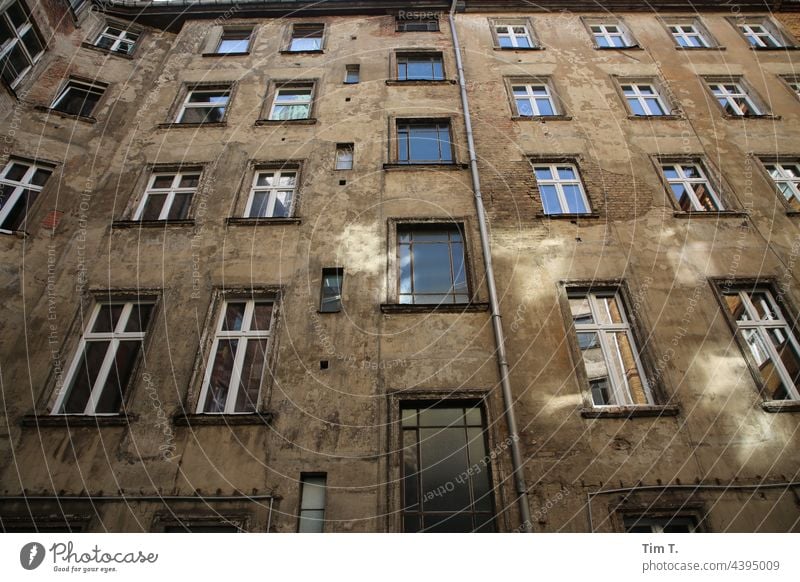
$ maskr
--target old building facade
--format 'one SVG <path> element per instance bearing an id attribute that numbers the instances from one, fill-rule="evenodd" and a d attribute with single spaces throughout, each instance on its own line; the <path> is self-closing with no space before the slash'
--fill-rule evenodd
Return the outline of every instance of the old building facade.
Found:
<path id="1" fill-rule="evenodd" d="M 796 269 L 800 207 L 800 79 L 795 62 L 800 35 L 797 3 L 611 2 L 603 13 L 593 3 L 484 1 L 159 3 L 5 0 L 3 49 L 2 272 L 0 519 L 4 531 L 502 531 L 800 531 L 800 358 Z"/>

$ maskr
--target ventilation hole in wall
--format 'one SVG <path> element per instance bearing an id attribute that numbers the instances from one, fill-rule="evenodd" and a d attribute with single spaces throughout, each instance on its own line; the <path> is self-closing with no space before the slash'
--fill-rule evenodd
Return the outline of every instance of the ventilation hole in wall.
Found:
<path id="1" fill-rule="evenodd" d="M 357 36 L 353 35 L 351 36 L 351 40 L 356 40 L 357 38 Z"/>
<path id="2" fill-rule="evenodd" d="M 347 182 L 345 181 L 347 180 L 339 180 L 339 185 L 341 186 L 345 186 Z"/>
<path id="3" fill-rule="evenodd" d="M 281 138 L 281 141 L 285 141 L 286 140 L 285 136 L 284 138 Z"/>
<path id="4" fill-rule="evenodd" d="M 350 102 L 351 100 L 350 96 L 349 98 L 348 96 L 345 100 L 346 102 Z"/>
<path id="5" fill-rule="evenodd" d="M 320 363 L 320 369 L 325 370 L 329 368 L 329 361 L 325 360 L 321 360 Z"/>

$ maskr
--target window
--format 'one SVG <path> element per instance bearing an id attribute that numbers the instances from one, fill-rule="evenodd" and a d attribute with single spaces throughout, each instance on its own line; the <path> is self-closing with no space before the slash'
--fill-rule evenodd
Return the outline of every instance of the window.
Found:
<path id="1" fill-rule="evenodd" d="M 324 531 L 326 496 L 326 482 L 327 480 L 325 475 L 301 475 L 300 510 L 298 529 L 299 533 L 320 533 Z"/>
<path id="2" fill-rule="evenodd" d="M 342 292 L 343 276 L 344 270 L 341 268 L 323 268 L 322 273 L 320 311 L 328 313 L 341 311 L 342 305 Z"/>
<path id="3" fill-rule="evenodd" d="M 34 203 L 47 180 L 53 172 L 53 167 L 26 161 L 12 159 L 7 164 L 0 175 L 0 231 L 17 231 L 24 227 L 28 211 Z"/>
<path id="4" fill-rule="evenodd" d="M 42 39 L 33 24 L 26 7 L 19 1 L 13 1 L 0 17 L 0 66 L 2 70 L 2 79 L 14 88 L 40 57 L 44 51 Z"/>
<path id="5" fill-rule="evenodd" d="M 88 0 L 67 0 L 68 3 L 73 13 L 77 14 Z"/>
<path id="6" fill-rule="evenodd" d="M 570 292 L 568 296 L 571 313 L 585 372 L 588 380 L 592 403 L 595 407 L 612 406 L 647 405 L 653 404 L 653 398 L 640 361 L 640 357 L 622 301 L 615 290 L 593 292 Z"/>
<path id="7" fill-rule="evenodd" d="M 765 163 L 765 168 L 770 175 L 775 185 L 793 211 L 800 211 L 800 162 L 794 161 L 792 162 L 785 162 Z"/>
<path id="8" fill-rule="evenodd" d="M 631 113 L 636 116 L 661 116 L 670 114 L 670 110 L 665 103 L 655 85 L 650 83 L 637 83 L 621 83 L 620 87 L 622 91 Z"/>
<path id="9" fill-rule="evenodd" d="M 100 302 L 94 308 L 67 375 L 67 379 L 53 409 L 55 414 L 76 414 L 99 415 L 118 414 L 124 400 L 145 336 L 154 306 L 152 301 L 133 300 L 123 301 Z"/>
<path id="10" fill-rule="evenodd" d="M 800 76 L 782 76 L 783 79 L 794 93 L 797 98 L 800 99 Z"/>
<path id="11" fill-rule="evenodd" d="M 495 24 L 494 29 L 497 46 L 501 48 L 519 48 L 523 49 L 532 48 L 535 46 L 532 35 L 528 26 L 523 24 Z"/>
<path id="12" fill-rule="evenodd" d="M 214 52 L 217 54 L 243 54 L 248 52 L 250 48 L 251 37 L 253 30 L 252 28 L 223 28 L 222 34 Z"/>
<path id="13" fill-rule="evenodd" d="M 601 48 L 629 48 L 634 46 L 629 34 L 618 24 L 591 24 L 589 27 L 594 39 L 596 47 Z"/>
<path id="14" fill-rule="evenodd" d="M 298 85 L 285 85 L 276 89 L 275 95 L 269 117 L 270 120 L 286 120 L 309 119 L 311 112 L 313 86 L 309 84 L 300 84 Z"/>
<path id="15" fill-rule="evenodd" d="M 719 211 L 725 209 L 706 175 L 704 168 L 698 163 L 665 163 L 660 167 L 679 208 L 683 211 Z"/>
<path id="16" fill-rule="evenodd" d="M 434 32 L 439 31 L 439 22 L 437 17 L 425 17 L 421 14 L 407 14 L 396 17 L 396 32 Z"/>
<path id="17" fill-rule="evenodd" d="M 726 289 L 721 293 L 728 312 L 735 323 L 738 334 L 748 348 L 762 381 L 767 398 L 771 400 L 800 400 L 800 347 L 794 332 L 768 288 Z"/>
<path id="18" fill-rule="evenodd" d="M 69 80 L 57 96 L 51 105 L 51 109 L 70 115 L 85 117 L 90 117 L 100 99 L 104 94 L 106 86 L 98 83 L 92 83 Z"/>
<path id="19" fill-rule="evenodd" d="M 219 123 L 224 120 L 231 95 L 231 88 L 214 88 L 189 90 L 177 117 L 177 123 Z"/>
<path id="20" fill-rule="evenodd" d="M 290 52 L 322 51 L 322 47 L 324 30 L 324 24 L 295 24 L 292 29 L 292 33 L 289 48 Z"/>
<path id="21" fill-rule="evenodd" d="M 744 117 L 756 116 L 763 115 L 761 111 L 756 105 L 741 82 L 735 81 L 729 81 L 727 82 L 709 82 L 708 86 L 716 98 L 726 114 L 733 116 Z"/>
<path id="22" fill-rule="evenodd" d="M 737 26 L 742 34 L 753 48 L 763 49 L 764 48 L 779 48 L 788 45 L 783 40 L 774 26 L 765 19 L 746 22 L 737 22 Z"/>
<path id="23" fill-rule="evenodd" d="M 626 533 L 695 533 L 697 530 L 697 522 L 693 517 L 687 516 L 659 517 L 651 517 L 643 516 L 641 517 L 625 517 L 623 522 Z"/>
<path id="24" fill-rule="evenodd" d="M 188 169 L 183 171 L 171 172 L 155 172 L 151 175 L 144 195 L 134 215 L 134 220 L 146 221 L 151 220 L 178 220 L 188 218 L 192 200 L 198 186 L 201 173 L 199 169 Z"/>
<path id="25" fill-rule="evenodd" d="M 292 206 L 297 186 L 297 170 L 280 170 L 257 170 L 255 173 L 244 216 L 251 218 L 285 218 L 291 216 Z"/>
<path id="26" fill-rule="evenodd" d="M 404 532 L 495 532 L 491 470 L 487 463 L 486 424 L 482 409 L 472 404 L 425 403 L 405 403 L 401 405 L 402 451 L 402 511 Z"/>
<path id="27" fill-rule="evenodd" d="M 552 116 L 558 115 L 558 110 L 555 103 L 550 85 L 544 82 L 538 83 L 526 83 L 522 84 L 512 83 L 511 88 L 513 95 L 516 112 L 518 116 L 523 117 Z"/>
<path id="28" fill-rule="evenodd" d="M 440 52 L 433 54 L 397 54 L 397 79 L 403 81 L 426 80 L 444 80 L 442 56 Z"/>
<path id="29" fill-rule="evenodd" d="M 468 288 L 463 235 L 461 229 L 454 225 L 416 225 L 398 226 L 398 256 L 399 304 L 439 304 L 468 303 L 470 299 Z"/>
<path id="30" fill-rule="evenodd" d="M 338 170 L 349 170 L 353 169 L 354 159 L 354 146 L 351 142 L 347 144 L 337 144 L 336 148 L 335 169 Z"/>
<path id="31" fill-rule="evenodd" d="M 678 47 L 689 48 L 709 48 L 711 45 L 706 35 L 701 30 L 697 24 L 668 24 L 668 28 L 674 39 Z"/>
<path id="32" fill-rule="evenodd" d="M 450 132 L 450 124 L 446 121 L 397 121 L 398 162 L 411 164 L 418 163 L 453 163 L 453 151 Z"/>
<path id="33" fill-rule="evenodd" d="M 589 206 L 577 168 L 572 164 L 535 164 L 533 168 L 542 202 L 544 213 L 552 215 L 559 214 L 582 214 L 590 212 Z"/>
<path id="34" fill-rule="evenodd" d="M 99 34 L 95 41 L 94 46 L 105 49 L 109 51 L 128 55 L 132 54 L 140 35 L 138 32 L 132 32 L 116 26 L 106 26 L 103 31 Z"/>
<path id="35" fill-rule="evenodd" d="M 356 84 L 360 82 L 360 65 L 356 64 L 351 65 L 346 65 L 345 79 L 344 82 L 346 84 Z"/>
<path id="36" fill-rule="evenodd" d="M 198 413 L 252 413 L 256 411 L 264 375 L 267 369 L 267 356 L 271 330 L 273 307 L 273 300 L 231 300 L 224 302 L 220 313 L 199 399 Z"/>

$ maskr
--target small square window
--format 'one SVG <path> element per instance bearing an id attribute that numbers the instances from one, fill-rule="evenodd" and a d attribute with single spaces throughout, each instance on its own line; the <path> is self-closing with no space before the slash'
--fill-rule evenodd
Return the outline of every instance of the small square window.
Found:
<path id="1" fill-rule="evenodd" d="M 270 113 L 269 120 L 282 121 L 304 119 L 309 119 L 311 115 L 311 108 L 313 99 L 313 84 L 303 83 L 301 84 L 288 84 L 280 86 L 276 88 Z"/>
<path id="2" fill-rule="evenodd" d="M 586 214 L 590 212 L 589 204 L 584 189 L 583 184 L 576 166 L 570 163 L 560 164 L 534 163 L 533 169 L 545 214 L 551 215 L 566 214 Z"/>
<path id="3" fill-rule="evenodd" d="M 349 143 L 347 144 L 337 144 L 336 149 L 335 170 L 350 170 L 353 168 L 354 160 L 354 144 Z"/>
<path id="4" fill-rule="evenodd" d="M 453 150 L 450 129 L 450 123 L 446 121 L 437 121 L 419 120 L 405 121 L 397 120 L 397 148 L 398 162 L 408 164 L 453 163 Z"/>
<path id="5" fill-rule="evenodd" d="M 52 166 L 11 158 L 0 175 L 0 231 L 17 231 L 24 227 L 29 210 L 36 200 L 53 171 Z"/>
<path id="6" fill-rule="evenodd" d="M 320 475 L 301 475 L 300 500 L 300 511 L 298 529 L 299 533 L 320 533 L 324 531 L 325 518 L 327 479 L 325 474 Z"/>
<path id="7" fill-rule="evenodd" d="M 295 24 L 292 28 L 291 38 L 288 51 L 293 52 L 308 52 L 321 51 L 323 46 L 324 24 Z"/>
<path id="8" fill-rule="evenodd" d="M 128 55 L 133 53 L 140 34 L 139 32 L 132 32 L 120 26 L 114 26 L 110 25 L 105 27 L 95 40 L 94 46 L 113 52 Z"/>
<path id="9" fill-rule="evenodd" d="M 357 64 L 353 64 L 351 65 L 346 65 L 345 77 L 344 84 L 356 84 L 360 82 L 360 66 Z"/>
<path id="10" fill-rule="evenodd" d="M 253 32 L 252 28 L 224 28 L 222 34 L 216 47 L 215 53 L 220 54 L 243 54 L 248 52 L 250 48 L 251 37 Z"/>
<path id="11" fill-rule="evenodd" d="M 177 117 L 177 123 L 222 123 L 225 118 L 231 94 L 231 88 L 212 88 L 196 88 L 188 91 Z"/>
<path id="12" fill-rule="evenodd" d="M 661 162 L 661 168 L 662 174 L 675 201 L 680 210 L 686 212 L 694 211 L 699 212 L 714 212 L 724 210 L 724 207 L 714 187 L 708 177 L 705 168 L 700 162 Z"/>
<path id="13" fill-rule="evenodd" d="M 83 117 L 90 117 L 101 98 L 104 94 L 106 89 L 106 85 L 97 83 L 82 82 L 75 80 L 69 80 L 59 93 L 52 103 L 51 108 L 62 113 Z"/>
<path id="14" fill-rule="evenodd" d="M 323 268 L 322 275 L 320 302 L 320 312 L 327 313 L 339 312 L 342 308 L 342 290 L 344 269 L 340 268 Z"/>

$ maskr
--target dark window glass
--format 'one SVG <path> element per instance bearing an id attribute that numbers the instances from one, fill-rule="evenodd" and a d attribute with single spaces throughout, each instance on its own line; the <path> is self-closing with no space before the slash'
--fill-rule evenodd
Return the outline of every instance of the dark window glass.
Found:
<path id="1" fill-rule="evenodd" d="M 341 294 L 343 279 L 343 269 L 339 268 L 324 268 L 322 272 L 320 311 L 325 312 L 337 312 L 341 310 L 342 306 L 342 298 Z"/>
<path id="2" fill-rule="evenodd" d="M 60 112 L 72 115 L 87 117 L 91 116 L 92 112 L 102 96 L 104 92 L 102 88 L 92 85 L 74 82 L 70 82 L 57 99 L 53 105 L 53 109 Z"/>
<path id="3" fill-rule="evenodd" d="M 445 122 L 436 123 L 420 122 L 416 123 L 398 123 L 398 161 L 402 163 L 452 163 L 453 157 L 449 123 Z"/>
<path id="4" fill-rule="evenodd" d="M 398 230 L 399 303 L 418 304 L 467 303 L 469 298 L 463 240 L 460 229 L 455 226 L 431 225 L 402 226 Z"/>

